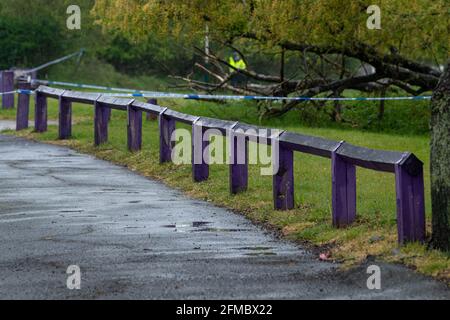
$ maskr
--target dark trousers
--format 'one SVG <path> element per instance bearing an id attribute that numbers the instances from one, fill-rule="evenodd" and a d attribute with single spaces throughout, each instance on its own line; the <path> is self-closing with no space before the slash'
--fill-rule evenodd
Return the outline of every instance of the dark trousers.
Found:
<path id="1" fill-rule="evenodd" d="M 236 73 L 232 76 L 231 81 L 231 85 L 235 87 L 246 87 L 247 85 L 247 78 L 245 75 L 238 73 Z"/>

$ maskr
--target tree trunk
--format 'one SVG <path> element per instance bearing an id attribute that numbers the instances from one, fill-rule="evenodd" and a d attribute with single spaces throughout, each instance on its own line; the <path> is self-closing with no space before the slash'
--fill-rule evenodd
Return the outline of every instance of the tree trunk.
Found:
<path id="1" fill-rule="evenodd" d="M 381 121 L 383 119 L 385 110 L 385 100 L 381 100 L 379 105 L 378 120 Z M 383 87 L 381 91 L 380 97 L 383 98 L 387 95 L 386 94 L 387 87 Z"/>
<path id="2" fill-rule="evenodd" d="M 432 207 L 432 243 L 433 247 L 446 251 L 450 251 L 450 59 L 447 64 L 446 70 L 443 74 L 433 95 L 431 106 L 431 129 L 432 133 L 431 142 L 431 185 Z"/>
<path id="3" fill-rule="evenodd" d="M 342 122 L 341 105 L 340 101 L 336 100 L 332 102 L 334 107 L 333 110 L 331 114 L 332 118 L 332 121 L 339 123 Z M 333 96 L 336 98 L 337 98 L 341 97 L 342 91 L 340 90 L 336 90 L 338 91 L 335 91 Z"/>
<path id="4" fill-rule="evenodd" d="M 337 100 L 333 102 L 334 108 L 334 109 L 332 113 L 332 117 L 333 121 L 338 123 L 342 122 L 341 109 L 341 105 L 340 101 L 337 101 Z M 336 97 L 339 97 L 337 94 Z"/>

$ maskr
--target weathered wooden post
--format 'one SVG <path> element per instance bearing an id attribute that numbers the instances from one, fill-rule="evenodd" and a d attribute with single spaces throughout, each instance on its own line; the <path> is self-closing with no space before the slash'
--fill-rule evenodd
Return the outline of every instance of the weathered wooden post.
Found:
<path id="1" fill-rule="evenodd" d="M 155 115 L 149 112 L 147 112 L 146 115 L 146 120 L 156 120 L 158 117 Z M 148 99 L 147 102 L 148 103 L 153 105 L 157 105 L 157 99 Z"/>
<path id="2" fill-rule="evenodd" d="M 105 116 L 108 122 L 112 121 L 111 120 L 112 114 L 112 109 L 110 108 L 106 108 L 106 109 L 105 113 L 106 112 Z"/>
<path id="3" fill-rule="evenodd" d="M 47 131 L 47 97 L 43 94 L 37 90 L 35 93 L 35 131 L 38 132 L 43 132 Z"/>
<path id="4" fill-rule="evenodd" d="M 59 135 L 59 139 L 63 140 L 66 139 L 70 138 L 72 134 L 72 102 L 67 99 L 66 99 L 61 95 L 59 98 L 59 126 L 58 131 Z"/>
<path id="5" fill-rule="evenodd" d="M 202 126 L 200 120 L 198 120 L 193 123 L 192 128 L 192 165 L 193 179 L 195 182 L 199 182 L 204 181 L 208 179 L 209 175 L 208 155 L 205 151 L 209 144 L 209 139 L 205 134 L 207 129 Z"/>
<path id="6" fill-rule="evenodd" d="M 342 143 L 332 152 L 331 160 L 332 162 L 332 217 L 333 225 L 337 227 L 343 227 L 349 225 L 355 220 L 356 214 L 356 166 L 347 162 L 336 153 Z"/>
<path id="7" fill-rule="evenodd" d="M 16 131 L 22 130 L 28 128 L 29 111 L 31 88 L 31 84 L 26 81 L 22 81 L 18 83 L 18 89 L 24 92 L 19 92 L 18 99 L 16 118 Z"/>
<path id="8" fill-rule="evenodd" d="M 160 163 L 170 162 L 172 159 L 172 152 L 174 143 L 171 140 L 172 135 L 175 130 L 176 126 L 176 121 L 173 119 L 164 115 L 163 111 L 159 116 L 159 132 L 160 154 Z"/>
<path id="9" fill-rule="evenodd" d="M 395 165 L 396 188 L 397 210 L 397 217 L 398 239 L 399 243 L 418 241 L 425 241 L 425 216 L 424 193 L 423 164 L 414 156 L 410 156 L 400 163 Z"/>
<path id="10" fill-rule="evenodd" d="M 229 178 L 230 194 L 236 194 L 247 190 L 248 184 L 248 139 L 244 135 L 240 136 L 236 135 L 230 130 L 229 139 L 229 155 L 230 159 L 229 172 Z"/>
<path id="11" fill-rule="evenodd" d="M 135 152 L 141 150 L 142 142 L 142 111 L 137 109 L 133 107 L 131 103 L 127 106 L 128 118 L 127 116 L 128 121 L 127 126 L 127 135 L 128 151 Z"/>
<path id="12" fill-rule="evenodd" d="M 285 147 L 284 148 L 283 144 L 279 144 L 279 150 L 272 156 L 275 162 L 274 166 L 278 161 L 278 170 L 273 176 L 273 192 L 274 208 L 278 210 L 289 210 L 294 208 L 294 185 L 293 162 L 293 150 Z"/>
<path id="13" fill-rule="evenodd" d="M 3 86 L 3 75 L 4 71 L 2 70 L 0 70 L 0 97 L 2 101 L 2 105 L 3 103 L 3 93 L 5 92 Z"/>
<path id="14" fill-rule="evenodd" d="M 14 91 L 14 71 L 13 71 L 6 70 L 1 72 L 1 92 L 5 93 Z M 6 94 L 2 94 L 2 108 L 5 109 L 10 109 L 14 108 L 14 93 L 10 93 Z"/>
<path id="15" fill-rule="evenodd" d="M 94 145 L 97 146 L 108 141 L 108 117 L 109 115 L 107 106 L 97 101 L 94 104 L 95 113 L 94 118 Z"/>

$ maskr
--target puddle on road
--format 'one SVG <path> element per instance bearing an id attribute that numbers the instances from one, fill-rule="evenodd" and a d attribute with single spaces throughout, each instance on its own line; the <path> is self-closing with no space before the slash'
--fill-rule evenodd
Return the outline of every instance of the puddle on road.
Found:
<path id="1" fill-rule="evenodd" d="M 96 215 L 80 215 L 76 216 L 70 216 L 70 218 L 98 218 L 98 216 Z"/>
<path id="2" fill-rule="evenodd" d="M 256 246 L 254 247 L 240 247 L 236 249 L 241 250 L 258 251 L 264 251 L 271 250 L 274 248 L 272 247 Z"/>
<path id="3" fill-rule="evenodd" d="M 211 224 L 211 222 L 203 221 L 195 221 L 191 223 L 180 223 L 164 225 L 161 227 L 168 228 L 191 228 L 189 227 L 197 228 L 210 224 Z"/>
<path id="4" fill-rule="evenodd" d="M 176 229 L 173 231 L 180 232 L 184 232 L 188 231 L 193 232 L 239 232 L 251 231 L 251 229 L 237 228 L 225 228 L 211 227 L 206 227 L 213 222 L 201 221 L 195 221 L 191 223 L 180 223 L 164 225 L 161 227 L 167 228 L 171 228 Z"/>
<path id="5" fill-rule="evenodd" d="M 193 230 L 193 232 L 239 232 L 252 231 L 249 229 L 231 228 L 215 228 L 211 227 L 209 228 L 205 228 Z"/>
<path id="6" fill-rule="evenodd" d="M 278 255 L 272 251 L 275 248 L 271 247 L 260 246 L 256 246 L 254 247 L 241 247 L 236 249 L 238 250 L 242 250 L 247 251 L 249 251 L 243 254 L 246 256 L 271 256 Z"/>
<path id="7" fill-rule="evenodd" d="M 199 221 L 194 221 L 193 223 L 192 221 L 192 226 L 195 227 L 199 227 L 204 226 L 210 224 L 211 224 L 211 222 Z"/>
<path id="8" fill-rule="evenodd" d="M 82 209 L 68 209 L 66 210 L 61 210 L 58 212 L 63 213 L 80 213 L 85 211 Z"/>
<path id="9" fill-rule="evenodd" d="M 72 157 L 78 156 L 77 154 L 67 153 L 63 154 L 52 154 L 48 156 L 55 158 L 59 158 Z"/>
<path id="10" fill-rule="evenodd" d="M 138 194 L 142 193 L 139 191 L 135 191 L 127 190 L 112 188 L 104 188 L 99 191 L 94 191 L 93 193 L 99 194 L 98 193 L 102 194 L 105 193 L 109 193 L 124 194 L 122 193 L 129 194 Z"/>
<path id="11" fill-rule="evenodd" d="M 253 252 L 249 253 L 245 253 L 244 255 L 249 256 L 272 256 L 277 255 L 276 253 L 272 252 Z"/>

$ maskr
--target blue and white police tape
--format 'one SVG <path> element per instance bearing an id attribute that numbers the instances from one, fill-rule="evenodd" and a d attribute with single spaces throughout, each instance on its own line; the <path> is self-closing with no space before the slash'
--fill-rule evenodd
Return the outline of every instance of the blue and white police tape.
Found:
<path id="1" fill-rule="evenodd" d="M 50 66 L 56 64 L 60 63 L 77 56 L 80 60 L 85 51 L 84 49 L 80 49 L 80 50 L 76 52 L 65 56 L 46 63 L 37 67 L 27 70 L 27 72 L 28 74 L 41 70 Z"/>
<path id="2" fill-rule="evenodd" d="M 255 100 L 278 101 L 370 101 L 393 100 L 426 100 L 431 99 L 431 96 L 422 96 L 400 97 L 304 97 L 300 96 L 292 97 L 262 96 L 253 96 L 231 95 L 215 95 L 193 94 L 156 93 L 105 93 L 104 96 L 121 97 L 139 97 L 160 99 L 163 98 L 175 98 L 197 100 Z"/>
<path id="3" fill-rule="evenodd" d="M 37 83 L 47 85 L 53 85 L 89 89 L 124 92 L 122 93 L 103 93 L 104 96 L 123 97 L 139 97 L 161 99 L 180 99 L 203 100 L 254 100 L 277 101 L 371 101 L 394 100 L 427 100 L 431 99 L 431 96 L 411 96 L 389 97 L 309 97 L 301 96 L 291 97 L 269 96 L 258 96 L 236 95 L 218 95 L 196 94 L 169 93 L 165 92 L 151 91 L 138 90 L 122 88 L 117 88 L 104 86 L 73 83 L 56 81 L 38 80 L 33 80 L 33 83 Z"/>
<path id="4" fill-rule="evenodd" d="M 26 94 L 30 95 L 34 93 L 34 91 L 30 90 L 19 89 L 17 90 L 6 92 L 0 92 L 0 96 L 5 95 L 18 93 L 19 94 Z"/>
<path id="5" fill-rule="evenodd" d="M 5 95 L 12 94 L 16 93 L 16 90 L 12 91 L 6 92 L 0 92 L 0 96 Z"/>
<path id="6" fill-rule="evenodd" d="M 35 93 L 34 92 L 33 90 L 19 89 L 15 91 L 19 94 L 26 94 L 30 95 Z"/>
<path id="7" fill-rule="evenodd" d="M 75 83 L 56 81 L 41 80 L 35 79 L 37 80 L 32 80 L 32 84 L 38 84 L 49 85 L 49 86 L 53 85 L 67 87 L 71 87 L 89 89 L 99 90 L 110 91 L 126 92 L 128 93 L 132 92 L 137 93 L 148 93 L 152 94 L 156 92 L 152 91 L 147 91 L 130 89 L 122 88 L 118 88 L 106 86 L 95 85 L 87 84 Z"/>

